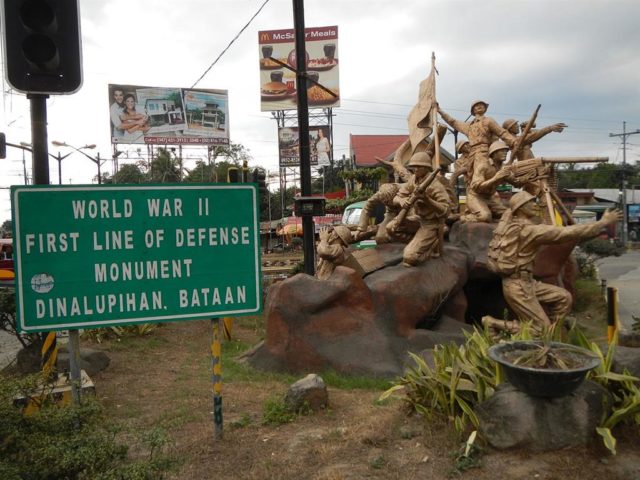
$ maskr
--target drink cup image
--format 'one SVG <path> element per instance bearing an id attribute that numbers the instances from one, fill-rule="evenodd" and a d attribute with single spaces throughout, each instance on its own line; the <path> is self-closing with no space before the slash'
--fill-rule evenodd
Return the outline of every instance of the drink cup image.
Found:
<path id="1" fill-rule="evenodd" d="M 325 57 L 330 59 L 334 59 L 335 55 L 335 51 L 336 47 L 335 44 L 325 44 L 323 47 Z"/>
<path id="2" fill-rule="evenodd" d="M 270 78 L 272 82 L 282 82 L 283 80 L 283 71 L 274 71 L 270 73 Z"/>
<path id="3" fill-rule="evenodd" d="M 264 45 L 266 46 L 262 46 L 262 52 L 263 58 L 268 58 L 272 56 L 273 52 L 273 46 L 269 45 Z"/>
<path id="4" fill-rule="evenodd" d="M 306 88 L 308 89 L 315 85 L 316 84 L 312 81 L 318 82 L 319 78 L 319 72 L 313 71 L 308 71 L 307 74 Z"/>

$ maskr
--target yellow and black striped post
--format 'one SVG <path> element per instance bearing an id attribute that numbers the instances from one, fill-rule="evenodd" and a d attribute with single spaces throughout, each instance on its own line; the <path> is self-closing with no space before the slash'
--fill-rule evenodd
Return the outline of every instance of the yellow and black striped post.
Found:
<path id="1" fill-rule="evenodd" d="M 214 439 L 221 439 L 223 435 L 222 397 L 222 380 L 221 357 L 221 321 L 219 317 L 212 319 L 212 334 L 211 357 L 213 392 L 213 408 L 214 430 Z"/>
<path id="2" fill-rule="evenodd" d="M 52 331 L 53 332 L 48 332 L 41 349 L 42 368 L 43 374 L 47 382 L 48 381 L 54 382 L 58 379 L 57 372 L 57 356 L 58 350 L 56 332 Z"/>
<path id="3" fill-rule="evenodd" d="M 223 336 L 226 341 L 230 341 L 232 337 L 233 321 L 233 317 L 223 317 L 222 322 Z"/>
<path id="4" fill-rule="evenodd" d="M 607 333 L 608 343 L 611 344 L 614 340 L 618 324 L 618 306 L 617 289 L 614 287 L 607 287 Z"/>

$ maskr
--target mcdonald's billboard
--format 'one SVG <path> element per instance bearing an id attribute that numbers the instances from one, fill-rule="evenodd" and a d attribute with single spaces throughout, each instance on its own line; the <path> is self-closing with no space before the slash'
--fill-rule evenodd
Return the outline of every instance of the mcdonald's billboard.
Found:
<path id="1" fill-rule="evenodd" d="M 294 29 L 259 31 L 259 56 L 261 99 L 261 111 L 290 110 L 297 110 L 296 97 L 297 88 L 295 71 L 296 63 Z M 338 26 L 305 28 L 306 67 L 309 80 L 306 84 L 309 108 L 339 107 L 339 79 Z"/>

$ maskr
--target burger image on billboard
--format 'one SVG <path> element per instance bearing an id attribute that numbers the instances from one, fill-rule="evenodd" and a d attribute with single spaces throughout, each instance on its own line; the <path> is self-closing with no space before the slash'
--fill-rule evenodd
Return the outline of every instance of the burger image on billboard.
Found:
<path id="1" fill-rule="evenodd" d="M 262 97 L 266 99 L 273 99 L 284 98 L 288 92 L 286 83 L 276 81 L 272 81 L 267 83 L 262 86 L 261 91 Z"/>

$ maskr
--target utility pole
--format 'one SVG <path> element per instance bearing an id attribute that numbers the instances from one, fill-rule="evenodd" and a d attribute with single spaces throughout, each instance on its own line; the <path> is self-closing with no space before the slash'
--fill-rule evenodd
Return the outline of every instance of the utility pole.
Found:
<path id="1" fill-rule="evenodd" d="M 622 232 L 622 241 L 625 247 L 627 243 L 628 227 L 628 220 L 626 202 L 626 150 L 627 136 L 640 133 L 640 128 L 632 132 L 626 132 L 626 121 L 623 121 L 623 132 L 618 134 L 610 133 L 608 137 L 621 137 L 622 141 L 623 149 L 622 180 L 622 192 L 621 205 L 623 213 Z"/>

